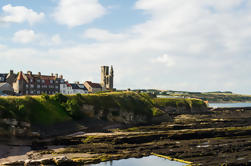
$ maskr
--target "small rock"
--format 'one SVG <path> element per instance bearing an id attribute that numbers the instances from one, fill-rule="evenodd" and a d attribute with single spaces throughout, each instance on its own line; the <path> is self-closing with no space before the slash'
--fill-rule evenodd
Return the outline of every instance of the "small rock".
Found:
<path id="1" fill-rule="evenodd" d="M 30 135 L 28 136 L 33 137 L 40 137 L 40 133 L 38 132 L 32 132 L 28 134 Z"/>
<path id="2" fill-rule="evenodd" d="M 3 119 L 3 122 L 8 125 L 15 126 L 17 126 L 18 122 L 16 119 Z"/>
<path id="3" fill-rule="evenodd" d="M 70 159 L 69 159 L 65 156 L 56 156 L 58 157 L 54 157 L 53 159 L 56 164 L 61 166 L 68 165 L 74 162 Z"/>
<path id="4" fill-rule="evenodd" d="M 18 128 L 16 130 L 16 135 L 21 136 L 26 135 L 24 134 L 28 131 L 26 129 Z"/>
<path id="5" fill-rule="evenodd" d="M 41 162 L 37 160 L 26 160 L 25 162 L 25 166 L 40 166 L 41 164 Z"/>
<path id="6" fill-rule="evenodd" d="M 22 161 L 18 160 L 20 161 L 11 162 L 3 163 L 3 165 L 10 166 L 20 166 L 26 164 L 24 163 L 26 162 Z"/>
<path id="7" fill-rule="evenodd" d="M 31 124 L 27 122 L 20 122 L 20 125 L 23 127 L 30 128 Z"/>
<path id="8" fill-rule="evenodd" d="M 44 159 L 34 160 L 26 160 L 25 165 L 28 166 L 39 166 L 43 164 L 44 165 L 50 165 L 54 164 L 53 159 L 49 158 L 42 158 Z"/>

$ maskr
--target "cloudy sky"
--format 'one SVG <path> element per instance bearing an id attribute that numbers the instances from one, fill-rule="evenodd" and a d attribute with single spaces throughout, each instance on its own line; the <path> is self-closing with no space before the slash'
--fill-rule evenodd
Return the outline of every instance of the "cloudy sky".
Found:
<path id="1" fill-rule="evenodd" d="M 0 72 L 4 73 L 12 69 L 16 71 L 25 71 L 30 70 L 36 73 L 40 71 L 45 74 L 56 73 L 62 74 L 70 81 L 83 81 L 88 80 L 100 82 L 100 65 L 113 65 L 115 72 L 115 88 L 151 88 L 175 90 L 202 91 L 229 90 L 239 93 L 251 94 L 251 0 L 129 0 L 0 0 Z"/>

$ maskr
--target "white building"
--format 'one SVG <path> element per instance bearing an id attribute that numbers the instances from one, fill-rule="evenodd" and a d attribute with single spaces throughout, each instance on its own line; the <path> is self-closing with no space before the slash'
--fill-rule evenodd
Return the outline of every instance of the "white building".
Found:
<path id="1" fill-rule="evenodd" d="M 65 94 L 87 94 L 88 92 L 87 88 L 82 84 L 76 83 L 70 83 L 66 82 L 62 84 L 60 84 L 60 93 Z"/>
<path id="2" fill-rule="evenodd" d="M 60 93 L 65 94 L 73 94 L 73 90 L 70 84 L 66 82 L 61 84 L 60 85 Z"/>
<path id="3" fill-rule="evenodd" d="M 88 92 L 87 88 L 82 84 L 74 83 L 76 84 L 70 84 L 72 88 L 73 92 L 73 94 L 87 94 Z"/>

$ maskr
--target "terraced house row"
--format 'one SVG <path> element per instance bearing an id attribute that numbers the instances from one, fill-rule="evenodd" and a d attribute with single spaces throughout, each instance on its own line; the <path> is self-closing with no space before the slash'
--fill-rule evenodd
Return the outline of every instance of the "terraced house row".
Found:
<path id="1" fill-rule="evenodd" d="M 74 94 L 81 93 L 79 94 L 89 93 L 93 93 L 101 91 L 109 90 L 113 90 L 113 68 L 111 68 L 111 73 L 109 73 L 109 67 L 105 66 L 101 66 L 101 83 L 94 83 L 90 81 L 86 81 L 83 83 L 75 82 L 77 83 L 70 83 L 63 78 L 63 75 L 54 74 L 48 75 L 42 75 L 41 72 L 34 74 L 30 71 L 24 73 L 20 71 L 16 73 L 12 70 L 8 73 L 0 73 L 0 95 L 31 95 L 50 94 L 62 93 L 65 94 Z M 109 78 L 109 81 L 105 82 L 102 80 Z M 103 71 L 105 67 L 107 71 L 105 74 Z"/>

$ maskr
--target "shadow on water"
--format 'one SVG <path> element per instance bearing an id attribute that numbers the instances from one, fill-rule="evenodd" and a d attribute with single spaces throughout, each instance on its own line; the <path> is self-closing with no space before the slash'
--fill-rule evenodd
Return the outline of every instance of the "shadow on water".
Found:
<path id="1" fill-rule="evenodd" d="M 24 155 L 28 152 L 31 151 L 31 146 L 30 148 L 31 142 L 30 140 L 23 140 L 12 138 L 1 138 L 0 141 L 0 159 L 12 156 L 17 156 Z"/>
<path id="2" fill-rule="evenodd" d="M 88 166 L 155 166 L 153 165 L 160 166 L 183 166 L 187 165 L 187 164 L 174 161 L 171 161 L 167 159 L 162 158 L 155 156 L 150 156 L 141 158 L 138 159 L 134 158 L 118 160 L 111 161 L 99 163 L 100 164 L 93 164 Z"/>

